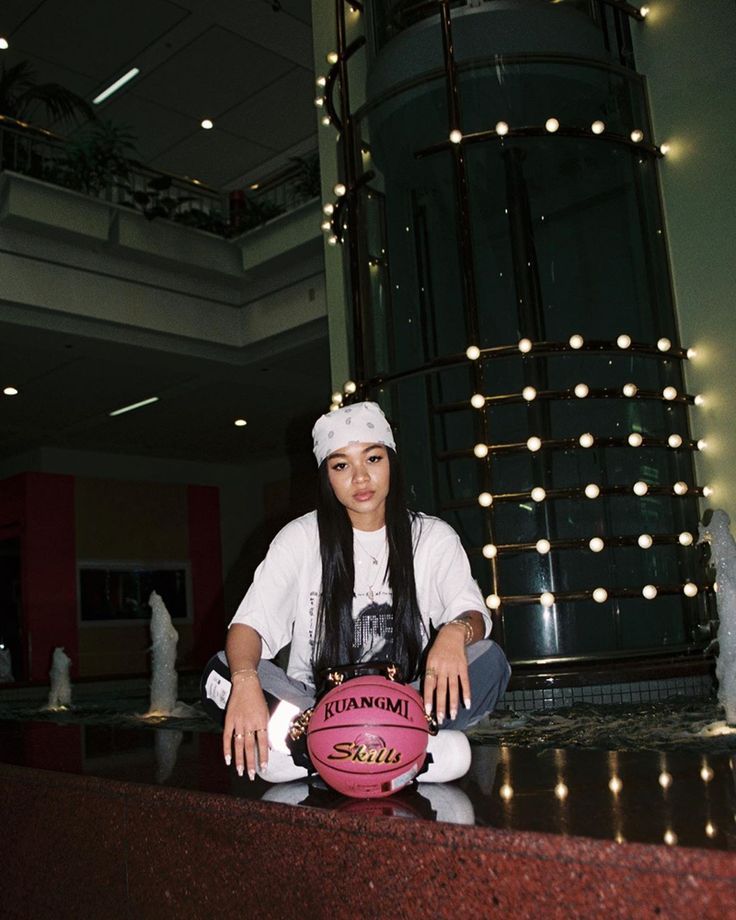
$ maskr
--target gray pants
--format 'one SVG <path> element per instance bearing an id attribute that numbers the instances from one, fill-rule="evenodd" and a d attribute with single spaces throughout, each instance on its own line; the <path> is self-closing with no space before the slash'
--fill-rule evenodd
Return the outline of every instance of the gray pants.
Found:
<path id="1" fill-rule="evenodd" d="M 509 680 L 511 669 L 501 648 L 493 640 L 481 640 L 468 647 L 467 654 L 472 703 L 468 710 L 461 705 L 455 720 L 446 719 L 440 728 L 464 730 L 474 725 L 494 709 L 505 690 Z M 283 669 L 270 661 L 262 660 L 258 667 L 258 676 L 265 694 L 273 701 L 285 700 L 299 707 L 302 711 L 313 706 L 315 701 L 314 688 L 288 676 Z M 225 653 L 221 651 L 211 659 L 205 669 L 202 680 L 202 702 L 207 713 L 217 722 L 223 725 L 228 695 L 224 692 L 213 692 L 211 688 L 219 678 L 229 684 L 230 674 Z M 417 680 L 410 685 L 420 691 L 421 680 Z"/>

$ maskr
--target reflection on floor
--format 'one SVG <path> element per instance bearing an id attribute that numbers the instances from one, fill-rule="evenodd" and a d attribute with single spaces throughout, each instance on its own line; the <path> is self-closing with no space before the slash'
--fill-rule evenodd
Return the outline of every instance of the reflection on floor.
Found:
<path id="1" fill-rule="evenodd" d="M 220 735 L 210 732 L 151 727 L 2 720 L 0 724 L 0 762 L 43 769 L 273 801 L 344 812 L 441 821 L 523 831 L 535 831 L 629 842 L 642 842 L 703 848 L 736 849 L 736 761 L 728 750 L 691 750 L 663 751 L 517 747 L 493 742 L 474 743 L 471 772 L 459 783 L 437 786 L 425 784 L 385 800 L 363 801 L 346 799 L 317 782 L 272 786 L 257 779 L 251 783 L 223 765 Z"/>

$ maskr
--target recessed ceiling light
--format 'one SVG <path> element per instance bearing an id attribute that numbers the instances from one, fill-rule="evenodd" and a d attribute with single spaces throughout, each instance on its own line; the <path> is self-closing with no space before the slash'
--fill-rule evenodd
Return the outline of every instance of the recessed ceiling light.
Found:
<path id="1" fill-rule="evenodd" d="M 100 104 L 120 89 L 140 73 L 140 69 L 136 67 L 130 69 L 127 73 L 111 84 L 93 99 L 93 104 Z"/>
<path id="2" fill-rule="evenodd" d="M 0 37 L 0 50 L 6 50 L 9 48 L 9 44 L 6 38 L 2 37 Z"/>
<path id="3" fill-rule="evenodd" d="M 116 410 L 112 411 L 108 414 L 112 417 L 134 410 L 156 402 L 159 400 L 158 395 L 150 398 L 128 405 Z"/>
<path id="4" fill-rule="evenodd" d="M 247 420 L 240 418 L 239 418 L 234 421 L 234 425 L 237 427 L 245 427 L 247 424 Z"/>
<path id="5" fill-rule="evenodd" d="M 206 130 L 211 130 L 214 126 L 213 120 L 206 118 L 201 121 L 201 127 Z"/>
<path id="6" fill-rule="evenodd" d="M 17 388 L 12 386 L 8 386 L 3 389 L 4 395 L 9 396 L 13 396 L 18 395 L 19 392 Z"/>

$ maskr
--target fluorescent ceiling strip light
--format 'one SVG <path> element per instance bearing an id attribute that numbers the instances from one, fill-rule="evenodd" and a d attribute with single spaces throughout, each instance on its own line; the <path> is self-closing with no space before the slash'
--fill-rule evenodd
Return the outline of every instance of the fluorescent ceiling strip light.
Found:
<path id="1" fill-rule="evenodd" d="M 158 395 L 141 401 L 121 408 L 110 412 L 110 417 L 119 415 L 145 406 L 157 402 L 159 399 Z"/>
<path id="2" fill-rule="evenodd" d="M 140 68 L 134 67 L 105 89 L 92 100 L 94 104 L 100 104 L 121 88 L 140 73 Z"/>

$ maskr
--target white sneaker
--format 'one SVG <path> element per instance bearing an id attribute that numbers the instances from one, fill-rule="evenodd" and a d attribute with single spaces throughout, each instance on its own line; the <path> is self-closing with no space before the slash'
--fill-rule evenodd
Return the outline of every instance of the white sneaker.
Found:
<path id="1" fill-rule="evenodd" d="M 432 761 L 429 765 L 427 770 L 416 777 L 417 783 L 440 783 L 449 782 L 460 778 L 466 774 L 470 766 L 472 758 L 470 744 L 465 734 L 457 730 L 448 729 L 439 731 L 437 735 L 430 735 L 428 740 L 427 753 L 432 755 Z"/>
<path id="2" fill-rule="evenodd" d="M 283 783 L 306 778 L 309 771 L 304 767 L 296 765 L 290 755 L 273 749 L 269 752 L 268 762 L 265 770 L 257 769 L 258 775 L 267 782 L 274 783 Z"/>

